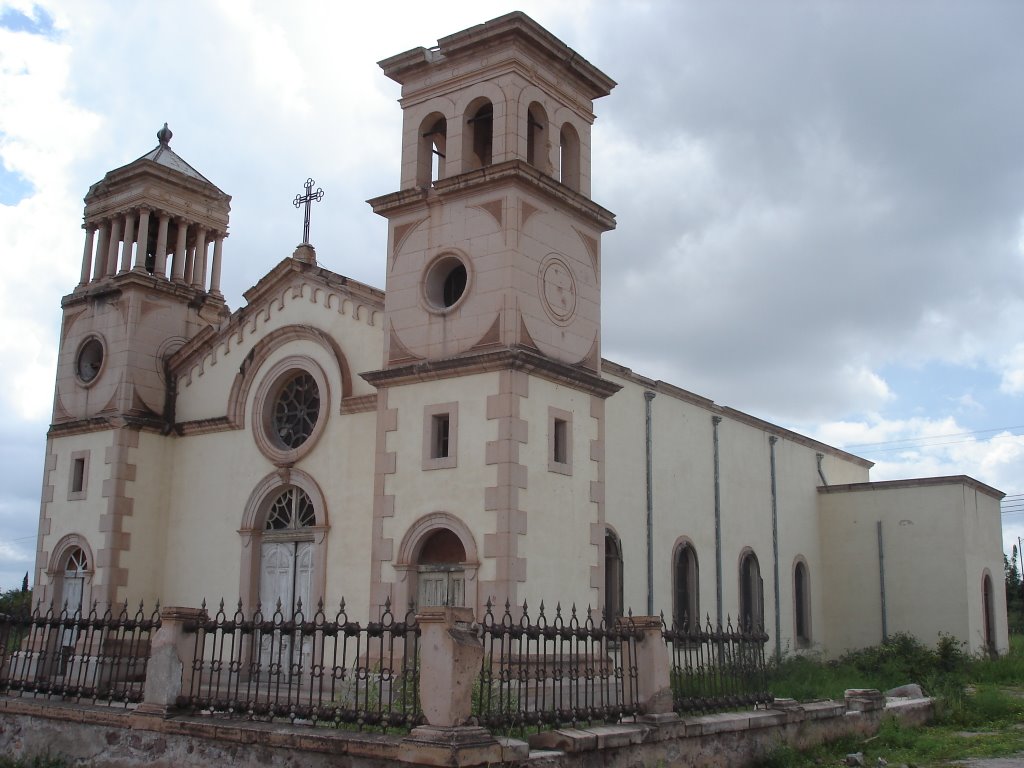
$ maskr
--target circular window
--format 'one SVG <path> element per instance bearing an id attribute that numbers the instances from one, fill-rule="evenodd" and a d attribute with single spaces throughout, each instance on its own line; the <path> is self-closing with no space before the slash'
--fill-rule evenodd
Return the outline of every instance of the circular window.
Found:
<path id="1" fill-rule="evenodd" d="M 320 407 L 320 397 L 319 388 L 313 376 L 304 371 L 300 371 L 285 381 L 279 390 L 273 404 L 272 433 L 282 449 L 296 449 L 311 437 L 319 417 Z"/>
<path id="2" fill-rule="evenodd" d="M 446 311 L 454 307 L 464 296 L 468 287 L 469 275 L 466 265 L 459 257 L 449 254 L 438 259 L 428 268 L 424 285 L 424 293 L 428 304 L 433 310 Z"/>
<path id="3" fill-rule="evenodd" d="M 318 364 L 307 356 L 291 356 L 280 361 L 267 371 L 257 389 L 254 404 L 254 437 L 260 449 L 271 461 L 280 466 L 291 465 L 311 450 L 325 427 L 329 410 L 329 389 L 326 377 Z"/>
<path id="4" fill-rule="evenodd" d="M 90 337 L 81 347 L 75 360 L 75 372 L 80 381 L 84 383 L 91 383 L 98 375 L 102 367 L 104 356 L 104 348 L 102 342 L 96 337 Z"/>

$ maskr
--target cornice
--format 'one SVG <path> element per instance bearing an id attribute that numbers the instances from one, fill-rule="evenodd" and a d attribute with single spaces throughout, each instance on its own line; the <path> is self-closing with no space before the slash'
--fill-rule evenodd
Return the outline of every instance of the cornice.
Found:
<path id="1" fill-rule="evenodd" d="M 516 370 L 523 371 L 555 383 L 571 387 L 604 399 L 618 391 L 621 386 L 583 369 L 545 357 L 531 350 L 519 347 L 514 347 L 494 351 L 470 354 L 438 360 L 424 361 L 386 369 L 361 373 L 362 378 L 377 388 L 393 387 L 424 381 L 442 380 L 462 376 L 506 370 Z"/>
<path id="2" fill-rule="evenodd" d="M 887 490 L 895 490 L 911 488 L 934 487 L 960 485 L 965 486 L 998 500 L 1004 499 L 1005 493 L 966 475 L 953 475 L 919 478 L 822 486 L 817 488 L 818 493 L 824 494 Z"/>

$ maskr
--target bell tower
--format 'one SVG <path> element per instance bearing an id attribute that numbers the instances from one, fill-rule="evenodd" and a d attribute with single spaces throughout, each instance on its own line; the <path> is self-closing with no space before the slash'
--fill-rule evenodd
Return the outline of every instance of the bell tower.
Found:
<path id="1" fill-rule="evenodd" d="M 52 421 L 49 433 L 36 566 L 37 599 L 60 604 L 69 600 L 108 605 L 126 597 L 130 572 L 133 594 L 153 593 L 164 557 L 159 545 L 166 514 L 166 495 L 154 489 L 166 488 L 173 471 L 169 431 L 174 421 L 174 394 L 165 375 L 165 360 L 188 340 L 221 321 L 229 313 L 220 290 L 222 247 L 227 233 L 230 198 L 170 149 L 172 134 L 166 124 L 157 134 L 158 146 L 133 162 L 108 173 L 86 193 L 84 217 L 85 240 L 79 284 L 64 298 Z M 67 573 L 81 574 L 73 591 L 63 579 Z"/>
<path id="2" fill-rule="evenodd" d="M 386 308 L 385 366 L 440 359 L 486 349 L 519 347 L 597 373 L 600 366 L 600 234 L 615 227 L 613 215 L 590 199 L 592 101 L 609 93 L 615 82 L 525 15 L 514 13 L 439 40 L 437 49 L 418 48 L 379 62 L 386 75 L 402 85 L 403 130 L 401 191 L 369 201 L 376 212 L 389 220 Z"/>
<path id="3" fill-rule="evenodd" d="M 592 101 L 609 93 L 616 83 L 526 15 L 515 12 L 441 39 L 435 49 L 417 48 L 379 62 L 385 74 L 402 85 L 403 132 L 400 191 L 368 201 L 389 223 L 382 369 L 362 375 L 378 388 L 378 439 L 371 603 L 465 604 L 480 609 L 487 599 L 516 602 L 544 597 L 529 590 L 530 581 L 559 583 L 582 605 L 598 605 L 603 583 L 603 401 L 618 388 L 600 377 L 600 235 L 616 226 L 613 214 L 590 200 Z"/>

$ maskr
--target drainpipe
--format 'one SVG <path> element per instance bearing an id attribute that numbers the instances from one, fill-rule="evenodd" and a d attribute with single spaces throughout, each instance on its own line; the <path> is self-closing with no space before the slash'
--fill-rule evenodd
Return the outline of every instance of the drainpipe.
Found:
<path id="1" fill-rule="evenodd" d="M 778 440 L 777 436 L 769 436 L 770 461 L 771 506 L 773 549 L 775 622 L 775 655 L 777 660 L 781 660 L 781 627 L 780 604 L 780 576 L 778 526 L 777 486 L 776 463 L 776 444 Z"/>
<path id="2" fill-rule="evenodd" d="M 647 389 L 644 393 L 645 403 L 646 451 L 646 526 L 647 548 L 647 616 L 654 616 L 654 586 L 653 543 L 653 454 L 652 431 L 652 402 L 657 393 L 653 391 Z"/>
<path id="3" fill-rule="evenodd" d="M 824 487 L 828 487 L 829 484 L 825 475 L 823 471 L 823 467 L 822 463 L 824 458 L 824 454 L 820 453 L 816 453 L 817 470 L 818 474 L 821 480 Z"/>
<path id="4" fill-rule="evenodd" d="M 716 563 L 716 620 L 719 627 L 723 625 L 722 556 L 721 511 L 720 476 L 719 443 L 719 433 L 718 428 L 723 418 L 716 415 L 712 416 L 713 432 L 714 486 L 715 553 Z"/>
<path id="5" fill-rule="evenodd" d="M 888 640 L 887 619 L 884 558 L 883 535 L 883 522 L 878 520 L 877 525 L 878 557 L 880 584 L 881 613 L 882 633 L 882 639 L 883 643 Z"/>

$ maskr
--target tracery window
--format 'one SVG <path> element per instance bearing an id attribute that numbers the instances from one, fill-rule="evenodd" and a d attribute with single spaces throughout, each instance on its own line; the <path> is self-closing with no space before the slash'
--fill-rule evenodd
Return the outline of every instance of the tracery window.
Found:
<path id="1" fill-rule="evenodd" d="M 268 512 L 266 531 L 278 531 L 296 529 L 315 525 L 315 513 L 312 502 L 307 494 L 299 488 L 289 488 L 279 495 L 272 504 Z"/>
<path id="2" fill-rule="evenodd" d="M 287 381 L 281 389 L 274 403 L 273 420 L 273 430 L 282 447 L 290 449 L 298 448 L 311 436 L 318 420 L 320 409 L 320 392 L 315 379 L 307 372 L 301 371 Z"/>

